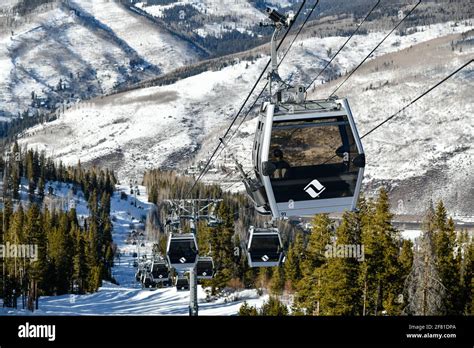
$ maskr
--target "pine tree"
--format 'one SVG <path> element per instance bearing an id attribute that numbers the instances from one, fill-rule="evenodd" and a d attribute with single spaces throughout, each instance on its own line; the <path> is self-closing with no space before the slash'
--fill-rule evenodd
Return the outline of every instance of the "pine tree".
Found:
<path id="1" fill-rule="evenodd" d="M 262 316 L 287 316 L 289 313 L 288 309 L 277 297 L 271 296 L 268 301 L 264 302 L 262 306 L 259 311 L 259 315 Z"/>
<path id="2" fill-rule="evenodd" d="M 469 235 L 467 231 L 463 231 L 460 235 L 459 240 L 459 247 L 458 254 L 460 258 L 460 287 L 459 306 L 461 314 L 469 315 L 473 315 L 473 297 L 472 297 L 474 289 L 473 288 L 474 260 L 474 244 L 472 239 Z"/>
<path id="3" fill-rule="evenodd" d="M 73 228 L 72 234 L 74 237 L 74 248 L 73 271 L 73 279 L 75 283 L 78 287 L 78 292 L 82 293 L 86 287 L 87 280 L 87 276 L 89 271 L 87 267 L 86 247 L 84 238 L 79 228 Z"/>
<path id="4" fill-rule="evenodd" d="M 312 229 L 305 252 L 304 260 L 302 263 L 302 275 L 311 274 L 314 269 L 320 267 L 325 261 L 324 253 L 327 245 L 331 244 L 334 233 L 331 221 L 327 214 L 319 214 L 321 215 L 316 215 L 312 222 Z"/>
<path id="5" fill-rule="evenodd" d="M 401 239 L 397 230 L 392 226 L 391 221 L 393 216 L 390 212 L 389 200 L 387 191 L 382 187 L 375 203 L 370 201 L 362 200 L 361 205 L 361 217 L 362 241 L 365 251 L 365 259 L 361 266 L 359 281 L 363 294 L 363 302 L 362 315 L 380 315 L 384 310 L 387 314 L 394 315 L 399 314 L 401 309 L 401 303 L 398 302 L 403 289 L 403 284 L 401 270 L 398 258 Z"/>
<path id="6" fill-rule="evenodd" d="M 294 242 L 289 246 L 284 265 L 286 279 L 290 282 L 290 287 L 295 288 L 302 277 L 301 266 L 304 260 L 304 242 L 302 233 L 297 233 Z"/>
<path id="7" fill-rule="evenodd" d="M 274 267 L 272 273 L 271 281 L 270 286 L 271 293 L 276 296 L 282 294 L 285 283 L 285 278 L 283 272 L 283 268 L 279 267 Z"/>
<path id="8" fill-rule="evenodd" d="M 359 315 L 362 311 L 361 290 L 356 286 L 359 275 L 359 261 L 355 252 L 360 245 L 361 234 L 358 214 L 352 213 L 345 213 L 341 223 L 336 232 L 336 244 L 332 245 L 332 255 L 326 260 L 326 266 L 322 272 L 320 292 L 320 305 L 319 312 L 323 315 Z M 340 251 L 348 248 L 352 251 L 353 255 L 340 255 Z M 338 254 L 334 255 L 335 251 Z"/>
<path id="9" fill-rule="evenodd" d="M 316 215 L 312 222 L 312 230 L 308 242 L 304 251 L 304 258 L 300 263 L 302 276 L 297 286 L 297 293 L 295 299 L 295 311 L 302 312 L 308 315 L 320 315 L 319 307 L 321 295 L 322 279 L 326 264 L 325 252 L 327 245 L 331 244 L 334 234 L 331 221 L 326 213 L 320 215 Z"/>
<path id="10" fill-rule="evenodd" d="M 238 314 L 240 316 L 258 316 L 258 310 L 253 306 L 251 306 L 245 301 L 240 308 Z"/>
<path id="11" fill-rule="evenodd" d="M 443 300 L 444 313 L 450 315 L 458 314 L 462 313 L 462 306 L 459 302 L 461 294 L 460 287 L 461 278 L 460 275 L 460 258 L 455 257 L 454 253 L 457 248 L 455 228 L 452 219 L 448 220 L 446 210 L 441 200 L 436 206 L 435 213 L 433 217 L 434 235 L 434 245 L 436 256 L 436 265 L 440 279 L 446 290 L 445 298 Z"/>

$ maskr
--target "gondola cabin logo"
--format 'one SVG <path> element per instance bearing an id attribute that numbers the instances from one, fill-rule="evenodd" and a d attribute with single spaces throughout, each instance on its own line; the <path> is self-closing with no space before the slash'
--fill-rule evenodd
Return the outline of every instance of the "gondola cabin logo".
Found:
<path id="1" fill-rule="evenodd" d="M 18 338 L 46 338 L 50 341 L 55 341 L 55 334 L 56 330 L 55 329 L 55 325 L 39 325 L 29 324 L 29 322 L 25 322 L 27 324 L 18 326 Z"/>
<path id="2" fill-rule="evenodd" d="M 321 195 L 321 193 L 325 191 L 326 188 L 316 179 L 315 179 L 305 187 L 304 190 L 307 193 L 314 199 Z"/>

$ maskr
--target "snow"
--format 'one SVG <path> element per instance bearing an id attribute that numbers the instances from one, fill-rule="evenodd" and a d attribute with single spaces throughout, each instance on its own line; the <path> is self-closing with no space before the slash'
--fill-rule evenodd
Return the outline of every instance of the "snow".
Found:
<path id="1" fill-rule="evenodd" d="M 142 218 L 154 205 L 147 202 L 146 187 L 139 186 L 140 195 L 137 196 L 137 207 L 131 205 L 135 197 L 128 195 L 127 201 L 120 198 L 120 192 L 129 193 L 129 187 L 118 185 L 117 190 L 111 198 L 111 214 L 113 218 L 113 239 L 121 254 L 120 259 L 116 259 L 111 273 L 120 285 L 104 282 L 96 293 L 81 295 L 70 294 L 57 296 L 48 296 L 40 297 L 39 304 L 39 310 L 32 313 L 22 309 L 15 310 L 7 308 L 0 308 L 0 315 L 33 315 L 37 316 L 58 315 L 82 316 L 99 315 L 189 315 L 189 291 L 177 291 L 175 287 L 156 289 L 142 289 L 140 284 L 134 280 L 136 270 L 133 266 L 132 252 L 149 253 L 150 255 L 153 243 L 147 240 L 143 248 L 124 243 L 132 224 L 136 227 L 143 227 Z M 207 295 L 205 289 L 198 285 L 199 315 L 236 315 L 244 301 L 251 305 L 259 307 L 268 299 L 267 295 L 259 296 L 256 290 L 242 290 L 210 302 L 206 300 Z M 55 195 L 66 198 L 70 197 L 70 190 L 66 184 L 52 183 L 55 188 Z M 85 201 L 76 197 L 76 207 L 79 215 L 88 215 L 87 206 Z M 24 186 L 23 191 L 28 188 Z"/>
<path id="2" fill-rule="evenodd" d="M 203 37 L 210 35 L 220 37 L 223 32 L 232 31 L 226 28 L 231 28 L 244 33 L 252 34 L 247 28 L 254 26 L 266 18 L 264 14 L 255 8 L 247 0 L 218 0 L 188 0 L 184 1 L 178 1 L 165 5 L 152 5 L 148 6 L 144 3 L 137 3 L 135 6 L 155 17 L 163 18 L 164 12 L 177 6 L 182 6 L 187 5 L 191 6 L 206 16 L 205 22 L 203 26 L 194 30 L 199 35 Z M 231 17 L 231 20 L 224 20 L 223 18 Z M 186 12 L 182 13 L 185 19 Z"/>
<path id="3" fill-rule="evenodd" d="M 195 61 L 196 57 L 193 51 L 185 44 L 179 41 L 174 37 L 138 16 L 132 14 L 124 8 L 119 3 L 107 0 L 75 0 L 71 2 L 91 14 L 98 20 L 112 30 L 119 38 L 123 40 L 141 56 L 151 63 L 159 67 L 161 71 L 168 72 L 173 69 L 180 67 Z"/>
<path id="4" fill-rule="evenodd" d="M 19 0 L 2 0 L 2 2 L 0 4 L 0 10 L 8 10 L 12 8 L 21 1 Z"/>
<path id="5" fill-rule="evenodd" d="M 77 11 L 69 11 L 66 6 L 49 9 L 37 14 L 26 23 L 15 29 L 12 36 L 10 31 L 0 34 L 0 113 L 16 115 L 29 107 L 31 103 L 31 93 L 34 91 L 38 97 L 56 95 L 54 89 L 61 79 L 73 88 L 70 92 L 83 99 L 103 93 L 109 93 L 119 84 L 131 79 L 140 80 L 181 67 L 197 60 L 197 54 L 186 44 L 150 23 L 145 19 L 124 9 L 120 4 L 110 1 L 72 1 L 66 4 Z M 96 17 L 94 22 L 83 15 L 89 11 Z M 149 64 L 133 65 L 141 59 Z"/>
<path id="6" fill-rule="evenodd" d="M 32 313 L 24 310 L 0 309 L 0 315 L 25 315 L 46 316 L 50 315 L 59 316 L 78 316 L 109 315 L 120 316 L 127 315 L 162 315 L 185 316 L 189 315 L 189 292 L 178 291 L 174 288 L 150 290 L 142 290 L 117 286 L 105 282 L 98 292 L 87 295 L 66 295 L 46 297 L 40 297 L 39 310 Z M 236 315 L 244 301 L 253 306 L 261 306 L 266 297 L 256 299 L 244 294 L 240 300 L 226 303 L 222 300 L 215 302 L 205 302 L 205 294 L 200 285 L 198 289 L 199 311 L 199 316 L 219 316 Z"/>
<path id="7" fill-rule="evenodd" d="M 242 71 L 247 63 L 243 62 L 216 72 L 208 72 L 179 81 L 174 85 L 138 90 L 113 97 L 113 101 L 104 103 L 103 100 L 96 100 L 68 111 L 58 120 L 45 125 L 39 125 L 28 132 L 25 139 L 31 146 L 46 150 L 48 154 L 59 157 L 66 163 L 74 164 L 79 160 L 85 162 L 115 153 L 120 148 L 126 160 L 121 164 L 132 164 L 126 168 L 121 167 L 117 168 L 118 174 L 163 165 L 177 150 L 195 148 L 203 135 L 211 131 L 217 118 L 225 119 L 231 116 L 239 106 L 240 98 L 253 75 L 243 75 Z M 257 64 L 251 66 L 252 71 L 259 69 L 264 62 L 260 60 Z M 240 81 L 239 85 L 229 86 L 226 81 Z M 56 134 L 55 142 L 50 142 L 49 132 Z M 206 99 L 208 105 L 201 105 Z M 29 138 L 32 134 L 35 140 Z"/>
<path id="8" fill-rule="evenodd" d="M 403 230 L 402 229 L 401 234 L 404 239 L 408 239 L 412 241 L 413 241 L 421 235 L 421 230 L 410 230 L 406 229 L 408 230 Z"/>

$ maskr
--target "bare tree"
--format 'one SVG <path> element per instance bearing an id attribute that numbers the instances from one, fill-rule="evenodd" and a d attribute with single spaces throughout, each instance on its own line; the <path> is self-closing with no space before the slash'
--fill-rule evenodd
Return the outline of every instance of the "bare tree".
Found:
<path id="1" fill-rule="evenodd" d="M 443 314 L 443 300 L 446 293 L 446 289 L 440 279 L 436 265 L 436 256 L 433 239 L 434 228 L 433 223 L 433 218 L 434 212 L 431 206 L 425 218 L 425 226 L 421 236 L 416 240 L 415 245 L 413 265 L 410 273 L 405 282 L 405 293 L 407 297 L 407 304 L 403 311 L 404 314 L 413 315 L 438 315 Z"/>

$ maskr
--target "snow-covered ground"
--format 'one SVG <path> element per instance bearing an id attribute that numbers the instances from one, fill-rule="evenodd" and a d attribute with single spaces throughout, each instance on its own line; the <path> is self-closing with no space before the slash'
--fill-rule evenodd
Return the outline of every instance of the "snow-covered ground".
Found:
<path id="1" fill-rule="evenodd" d="M 149 62 L 159 67 L 163 72 L 167 72 L 178 67 L 186 65 L 196 61 L 196 54 L 192 51 L 188 45 L 169 34 L 163 30 L 159 30 L 156 26 L 150 24 L 145 20 L 139 16 L 132 14 L 116 2 L 108 0 L 71 0 L 72 5 L 76 5 L 90 14 L 97 20 L 112 30 L 115 34 Z"/>
<path id="2" fill-rule="evenodd" d="M 19 0 L 2 0 L 0 4 L 0 10 L 8 10 L 12 8 L 21 1 Z"/>
<path id="3" fill-rule="evenodd" d="M 32 91 L 39 97 L 57 99 L 50 107 L 69 94 L 71 99 L 87 99 L 94 96 L 108 93 L 123 82 L 142 80 L 181 67 L 198 59 L 197 54 L 190 45 L 152 24 L 145 19 L 124 9 L 119 3 L 111 1 L 76 0 L 63 3 L 59 6 L 42 10 L 22 25 L 6 32 L 0 32 L 0 118 L 3 114 L 16 116 L 28 108 L 32 101 Z M 67 86 L 60 98 L 56 92 L 60 79 Z"/>
<path id="4" fill-rule="evenodd" d="M 265 19 L 265 15 L 246 0 L 237 1 L 235 0 L 186 0 L 173 2 L 165 5 L 152 5 L 148 6 L 143 2 L 135 4 L 137 7 L 155 17 L 163 18 L 164 12 L 177 6 L 182 6 L 187 5 L 191 6 L 208 18 L 205 24 L 201 27 L 195 29 L 195 32 L 204 37 L 211 35 L 218 37 L 224 32 L 232 30 L 237 30 L 245 33 L 247 28 L 254 26 Z M 182 10 L 181 15 L 184 20 L 186 17 L 186 11 Z M 230 20 L 223 19 L 230 17 Z"/>
<path id="5" fill-rule="evenodd" d="M 105 282 L 96 293 L 84 295 L 68 295 L 41 297 L 39 303 L 39 310 L 33 313 L 20 309 L 16 310 L 5 308 L 0 308 L 0 315 L 189 315 L 189 291 L 177 291 L 175 287 L 159 289 L 142 289 L 141 284 L 135 281 L 136 268 L 133 267 L 132 252 L 151 253 L 152 243 L 148 240 L 142 248 L 125 243 L 132 223 L 135 227 L 140 227 L 144 216 L 152 206 L 147 200 L 145 187 L 139 186 L 140 194 L 137 198 L 137 207 L 131 205 L 135 198 L 129 195 L 127 200 L 119 199 L 122 191 L 129 193 L 129 188 L 125 186 L 119 186 L 111 200 L 111 213 L 113 220 L 113 238 L 122 257 L 116 259 L 112 274 L 119 285 Z M 236 315 L 244 301 L 258 308 L 269 296 L 258 296 L 256 290 L 244 290 L 226 297 L 222 297 L 207 303 L 205 290 L 200 285 L 198 289 L 199 315 Z M 63 198 L 66 203 L 70 201 L 72 191 L 64 184 L 52 183 L 57 198 Z M 79 216 L 88 214 L 87 204 L 79 193 L 74 199 Z M 26 195 L 26 185 L 22 191 Z"/>

